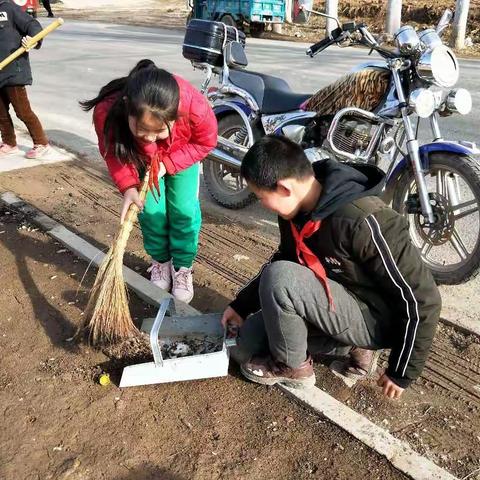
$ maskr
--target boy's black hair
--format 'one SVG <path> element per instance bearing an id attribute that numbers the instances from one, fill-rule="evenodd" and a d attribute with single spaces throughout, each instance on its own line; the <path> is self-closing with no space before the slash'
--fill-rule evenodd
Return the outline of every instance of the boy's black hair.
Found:
<path id="1" fill-rule="evenodd" d="M 241 175 L 247 182 L 252 184 L 259 188 L 272 191 L 276 189 L 278 181 L 288 178 L 292 178 L 301 180 L 313 174 L 312 165 L 299 145 L 284 137 L 273 135 L 267 135 L 256 142 L 248 151 L 242 161 L 241 168 Z"/>

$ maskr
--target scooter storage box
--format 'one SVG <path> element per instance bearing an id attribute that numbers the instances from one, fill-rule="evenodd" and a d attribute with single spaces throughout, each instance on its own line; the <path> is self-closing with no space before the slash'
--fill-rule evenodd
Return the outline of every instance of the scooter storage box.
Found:
<path id="1" fill-rule="evenodd" d="M 223 49 L 227 42 L 232 41 L 238 41 L 245 46 L 245 34 L 233 27 L 227 26 L 221 22 L 217 22 L 205 20 L 194 19 L 189 22 L 184 39 L 182 52 L 185 59 L 198 63 L 206 63 L 212 66 L 219 67 L 223 66 Z M 226 33 L 227 39 L 224 38 Z"/>

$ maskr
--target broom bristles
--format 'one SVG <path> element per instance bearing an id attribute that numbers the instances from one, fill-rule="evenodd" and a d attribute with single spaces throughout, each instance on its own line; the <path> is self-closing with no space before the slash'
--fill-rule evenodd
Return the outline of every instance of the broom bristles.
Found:
<path id="1" fill-rule="evenodd" d="M 138 207 L 132 204 L 122 225 L 108 252 L 105 256 L 101 264 L 91 291 L 85 314 L 85 321 L 82 330 L 88 332 L 89 341 L 94 344 L 105 343 L 113 343 L 137 335 L 139 331 L 132 321 L 128 303 L 128 292 L 123 277 L 123 259 L 126 248 L 127 242 L 138 214 Z M 144 200 L 148 183 L 148 171 L 142 183 L 140 198 Z"/>

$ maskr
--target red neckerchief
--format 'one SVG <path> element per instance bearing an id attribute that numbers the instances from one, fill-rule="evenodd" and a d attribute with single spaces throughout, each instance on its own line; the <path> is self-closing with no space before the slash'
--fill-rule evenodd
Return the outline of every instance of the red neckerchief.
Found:
<path id="1" fill-rule="evenodd" d="M 158 197 L 160 197 L 160 189 L 158 177 L 160 166 L 161 159 L 160 158 L 160 153 L 157 144 L 154 142 L 150 143 L 141 145 L 143 152 L 150 157 L 150 170 L 149 183 L 148 188 L 152 193 L 155 198 L 155 189 L 158 194 Z"/>
<path id="2" fill-rule="evenodd" d="M 316 221 L 310 220 L 303 227 L 299 233 L 293 222 L 290 221 L 291 230 L 296 244 L 296 253 L 300 264 L 304 265 L 311 269 L 322 284 L 325 290 L 329 303 L 330 309 L 335 312 L 335 308 L 330 288 L 328 284 L 326 272 L 322 264 L 319 259 L 310 249 L 305 243 L 304 240 L 312 236 L 321 227 L 321 220 Z"/>
<path id="3" fill-rule="evenodd" d="M 146 144 L 138 142 L 144 153 L 150 157 L 150 174 L 148 187 L 155 199 L 155 190 L 160 198 L 160 190 L 158 176 L 162 159 L 161 157 L 166 153 L 173 143 L 174 130 L 175 124 L 172 129 L 171 134 L 169 137 L 162 141 L 163 145 L 159 144 L 159 142 L 154 142 Z"/>

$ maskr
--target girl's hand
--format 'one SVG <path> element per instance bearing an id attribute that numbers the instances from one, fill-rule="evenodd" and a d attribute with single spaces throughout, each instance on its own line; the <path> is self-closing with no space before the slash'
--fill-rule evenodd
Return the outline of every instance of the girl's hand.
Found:
<path id="1" fill-rule="evenodd" d="M 140 199 L 138 191 L 136 187 L 131 187 L 126 190 L 123 195 L 123 201 L 121 211 L 120 222 L 122 225 L 124 221 L 129 208 L 133 202 L 139 209 L 142 213 L 144 206 L 143 202 Z"/>
<path id="2" fill-rule="evenodd" d="M 24 36 L 26 37 L 23 37 L 21 43 L 22 43 L 22 47 L 26 49 L 27 53 L 30 49 L 37 47 L 38 43 L 32 44 L 34 45 L 28 46 L 28 45 L 31 40 L 32 37 L 28 36 Z"/>

